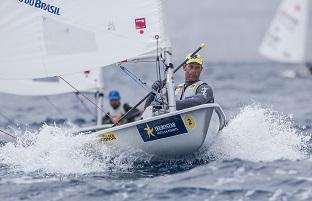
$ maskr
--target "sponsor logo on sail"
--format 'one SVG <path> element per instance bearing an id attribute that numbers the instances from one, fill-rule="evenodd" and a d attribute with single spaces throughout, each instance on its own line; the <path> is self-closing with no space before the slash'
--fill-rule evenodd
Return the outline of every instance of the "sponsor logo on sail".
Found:
<path id="1" fill-rule="evenodd" d="M 145 18 L 136 18 L 135 21 L 135 28 L 138 29 L 140 34 L 143 34 L 144 32 L 143 28 L 144 30 L 146 27 L 146 22 Z"/>
<path id="2" fill-rule="evenodd" d="M 44 1 L 38 0 L 18 0 L 19 2 L 24 3 L 30 6 L 43 10 L 56 15 L 60 15 L 60 8 L 54 5 L 48 4 L 50 3 L 45 3 Z"/>
<path id="3" fill-rule="evenodd" d="M 137 128 L 144 142 L 146 142 L 160 139 L 174 136 L 187 133 L 187 130 L 182 120 L 180 115 L 176 115 L 174 116 L 156 120 L 150 122 L 137 125 Z"/>
<path id="4" fill-rule="evenodd" d="M 146 22 L 145 18 L 139 18 L 135 19 L 135 25 L 136 29 L 142 29 L 146 28 Z"/>
<path id="5" fill-rule="evenodd" d="M 86 78 L 89 77 L 89 76 L 91 72 L 91 70 L 87 70 L 83 72 Z"/>

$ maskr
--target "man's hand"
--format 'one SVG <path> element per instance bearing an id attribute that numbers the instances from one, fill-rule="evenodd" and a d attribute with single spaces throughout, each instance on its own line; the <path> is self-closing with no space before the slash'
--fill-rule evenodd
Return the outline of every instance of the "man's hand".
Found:
<path id="1" fill-rule="evenodd" d="M 116 115 L 111 118 L 113 119 L 111 119 L 114 124 L 115 124 L 121 119 L 122 115 L 120 114 L 116 114 Z"/>
<path id="2" fill-rule="evenodd" d="M 153 92 L 161 92 L 159 91 L 163 88 L 164 84 L 162 81 L 158 80 L 154 82 L 152 86 Z"/>

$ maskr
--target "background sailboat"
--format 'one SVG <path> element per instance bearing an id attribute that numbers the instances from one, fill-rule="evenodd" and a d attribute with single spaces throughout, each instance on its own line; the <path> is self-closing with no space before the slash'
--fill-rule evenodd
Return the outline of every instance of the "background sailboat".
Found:
<path id="1" fill-rule="evenodd" d="M 113 3 L 106 1 L 98 0 L 91 3 L 84 1 L 72 1 L 62 2 L 50 0 L 40 3 L 45 3 L 46 7 L 36 5 L 35 1 L 20 1 L 14 2 L 6 0 L 1 3 L 0 10 L 0 23 L 1 27 L 0 36 L 1 47 L 0 52 L 0 63 L 3 70 L 0 76 L 0 92 L 21 95 L 30 95 L 34 96 L 49 95 L 72 92 L 75 90 L 58 77 L 53 77 L 59 75 L 81 92 L 90 91 L 95 92 L 103 89 L 103 84 L 101 67 L 122 61 L 134 58 L 138 61 L 142 58 L 150 57 L 156 58 L 157 41 L 160 48 L 170 47 L 171 45 L 163 26 L 161 2 L 156 0 L 142 1 L 136 0 L 129 2 L 129 6 L 125 6 L 124 1 L 118 0 Z M 158 41 L 155 40 L 155 35 L 160 35 Z M 116 13 L 123 13 L 117 16 Z"/>
<path id="2" fill-rule="evenodd" d="M 301 65 L 305 65 L 307 61 L 305 53 L 306 52 L 307 34 L 308 20 L 309 0 L 283 0 L 279 6 L 270 27 L 265 36 L 259 49 L 259 53 L 267 58 L 278 62 Z"/>

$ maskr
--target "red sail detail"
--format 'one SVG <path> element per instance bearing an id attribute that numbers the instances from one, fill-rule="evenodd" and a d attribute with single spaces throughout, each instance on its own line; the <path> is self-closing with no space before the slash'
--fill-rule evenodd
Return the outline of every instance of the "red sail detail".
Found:
<path id="1" fill-rule="evenodd" d="M 146 22 L 145 18 L 139 18 L 135 19 L 135 28 L 138 29 L 145 29 L 146 27 Z"/>

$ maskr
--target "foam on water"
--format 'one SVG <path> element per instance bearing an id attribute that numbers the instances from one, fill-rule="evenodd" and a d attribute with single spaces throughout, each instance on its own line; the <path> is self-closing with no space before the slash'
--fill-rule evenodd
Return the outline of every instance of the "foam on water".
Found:
<path id="1" fill-rule="evenodd" d="M 240 113 L 231 120 L 221 133 L 210 151 L 219 158 L 224 159 L 232 159 L 236 158 L 244 160 L 257 161 L 271 161 L 281 159 L 286 159 L 293 160 L 302 159 L 306 157 L 305 149 L 307 145 L 308 137 L 303 136 L 301 132 L 296 129 L 291 118 L 269 109 L 256 104 L 252 104 L 241 109 Z"/>
<path id="2" fill-rule="evenodd" d="M 26 132 L 23 136 L 19 138 L 17 144 L 9 143 L 0 148 L 0 161 L 13 167 L 17 170 L 27 171 L 25 172 L 42 171 L 46 173 L 75 174 L 76 173 L 81 174 L 102 171 L 109 169 L 114 165 L 122 166 L 122 159 L 128 157 L 124 154 L 118 153 L 118 151 L 110 147 L 104 146 L 97 141 L 92 136 L 83 134 L 75 136 L 71 134 L 72 129 L 53 127 L 45 125 L 37 132 Z"/>

